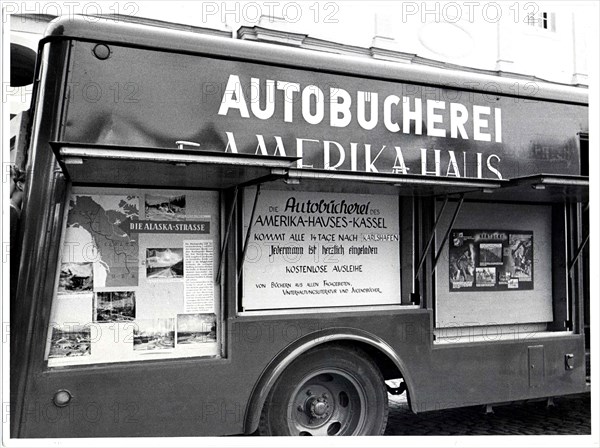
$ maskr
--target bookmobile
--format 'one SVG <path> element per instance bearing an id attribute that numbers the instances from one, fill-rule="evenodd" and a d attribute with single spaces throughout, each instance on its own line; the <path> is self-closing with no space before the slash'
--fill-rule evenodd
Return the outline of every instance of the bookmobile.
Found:
<path id="1" fill-rule="evenodd" d="M 588 233 L 588 101 L 585 89 L 314 52 L 126 23 L 92 22 L 73 17 L 52 22 L 39 46 L 27 152 L 27 178 L 19 237 L 21 256 L 11 324 L 11 437 L 210 436 L 260 432 L 264 435 L 377 435 L 385 432 L 389 394 L 406 394 L 412 412 L 537 400 L 586 391 L 586 304 L 589 300 Z"/>

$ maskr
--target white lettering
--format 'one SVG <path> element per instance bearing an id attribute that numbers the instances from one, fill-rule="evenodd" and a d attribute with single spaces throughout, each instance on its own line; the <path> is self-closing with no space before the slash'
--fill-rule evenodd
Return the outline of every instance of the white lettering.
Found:
<path id="1" fill-rule="evenodd" d="M 374 128 L 377 124 L 378 120 L 378 94 L 374 92 L 357 91 L 358 102 L 358 106 L 357 119 L 359 124 L 362 128 L 366 130 L 370 130 Z M 366 102 L 369 102 L 371 106 L 370 109 L 370 120 L 366 121 Z"/>
<path id="2" fill-rule="evenodd" d="M 432 174 L 436 176 L 440 176 L 441 171 L 440 166 L 441 162 L 440 161 L 440 157 L 441 150 L 434 149 L 435 167 L 435 171 L 427 171 L 427 149 L 421 147 L 421 175 L 427 175 Z"/>
<path id="3" fill-rule="evenodd" d="M 319 143 L 319 140 L 311 139 L 307 139 L 297 138 L 296 141 L 296 156 L 299 158 L 297 162 L 297 168 L 313 168 L 313 165 L 303 165 L 302 161 L 304 148 L 304 142 L 312 142 Z"/>
<path id="4" fill-rule="evenodd" d="M 370 144 L 366 144 L 364 145 L 365 149 L 365 172 L 378 172 L 378 170 L 374 165 L 374 164 L 385 149 L 386 147 L 384 144 L 381 149 L 374 159 L 371 158 L 371 146 Z"/>
<path id="5" fill-rule="evenodd" d="M 305 87 L 302 93 L 302 115 L 306 122 L 310 124 L 319 124 L 323 120 L 324 114 L 324 95 L 322 91 L 319 87 L 312 85 Z M 315 113 L 311 115 L 311 97 L 315 97 Z"/>
<path id="6" fill-rule="evenodd" d="M 351 120 L 351 114 L 350 110 L 351 102 L 351 98 L 348 92 L 339 88 L 330 88 L 330 124 L 334 127 L 347 127 Z M 341 102 L 337 101 L 341 99 Z"/>
<path id="7" fill-rule="evenodd" d="M 396 174 L 408 174 L 408 170 L 409 170 L 406 166 L 401 148 L 402 147 L 396 146 L 395 145 L 396 157 L 394 163 L 393 169 L 393 173 Z"/>
<path id="8" fill-rule="evenodd" d="M 358 161 L 357 150 L 358 144 L 353 142 L 350 143 L 351 164 L 351 171 L 358 171 L 358 166 L 357 168 Z"/>
<path id="9" fill-rule="evenodd" d="M 462 139 L 468 139 L 468 135 L 464 126 L 468 119 L 468 113 L 467 108 L 463 104 L 457 103 L 450 103 L 450 120 L 451 130 L 450 134 L 451 138 L 457 138 L 459 132 Z"/>
<path id="10" fill-rule="evenodd" d="M 494 154 L 491 154 L 487 159 L 487 166 L 488 170 L 495 174 L 498 178 L 499 179 L 503 179 L 503 178 L 499 170 L 493 166 L 492 167 L 491 160 L 493 158 L 500 162 L 500 157 Z"/>
<path id="11" fill-rule="evenodd" d="M 265 106 L 264 110 L 260 110 L 260 80 L 257 78 L 251 78 L 251 96 L 250 100 L 252 113 L 259 119 L 264 120 L 271 118 L 273 116 L 275 108 L 275 82 L 272 80 L 266 80 L 265 99 Z"/>
<path id="12" fill-rule="evenodd" d="M 422 102 L 420 98 L 414 98 L 415 109 L 411 111 L 410 108 L 410 97 L 403 97 L 403 126 L 402 124 L 403 133 L 409 134 L 411 130 L 410 121 L 414 121 L 415 125 L 415 135 L 422 135 Z"/>
<path id="13" fill-rule="evenodd" d="M 396 123 L 392 122 L 392 105 L 398 105 L 400 101 L 399 97 L 395 95 L 389 95 L 384 101 L 383 112 L 384 120 L 384 124 L 387 129 L 392 132 L 400 132 L 400 126 Z"/>
<path id="14" fill-rule="evenodd" d="M 329 141 L 325 140 L 324 142 L 324 168 L 327 169 L 334 170 L 342 165 L 345 160 L 345 151 L 341 144 L 337 142 L 333 141 Z M 339 155 L 338 161 L 335 165 L 331 166 L 331 145 L 333 145 L 337 148 Z"/>
<path id="15" fill-rule="evenodd" d="M 495 142 L 500 143 L 502 142 L 502 132 L 501 113 L 501 109 L 499 108 L 495 108 L 494 111 L 495 111 L 494 115 L 495 121 Z"/>
<path id="16" fill-rule="evenodd" d="M 227 144 L 224 152 L 228 152 L 228 150 L 233 153 L 238 153 L 235 138 L 232 132 L 226 132 L 227 140 Z"/>
<path id="17" fill-rule="evenodd" d="M 233 110 L 237 110 L 241 118 L 250 118 L 250 111 L 253 116 L 261 120 L 269 120 L 276 116 L 288 123 L 292 123 L 300 117 L 305 124 L 316 125 L 323 124 L 328 118 L 330 123 L 324 123 L 334 128 L 345 128 L 352 124 L 366 130 L 375 130 L 380 123 L 380 113 L 382 109 L 383 121 L 382 126 L 389 132 L 457 139 L 502 143 L 502 112 L 499 107 L 493 108 L 487 106 L 471 105 L 433 99 L 423 99 L 417 96 L 419 92 L 430 97 L 439 93 L 438 89 L 431 87 L 424 90 L 414 89 L 402 96 L 388 95 L 383 98 L 383 105 L 379 101 L 379 93 L 361 90 L 351 93 L 339 87 L 329 87 L 329 112 L 325 110 L 325 93 L 320 86 L 311 84 L 303 87 L 300 83 L 249 78 L 249 98 L 242 88 L 239 75 L 230 74 L 218 111 L 218 115 L 228 115 Z M 255 154 L 263 154 L 267 149 L 259 139 Z M 235 143 L 232 139 L 227 146 L 233 151 Z M 448 167 L 452 172 L 457 173 L 452 165 Z M 335 143 L 330 143 L 330 148 L 334 149 Z M 282 91 L 282 95 L 276 94 L 276 90 Z M 357 158 L 350 157 L 353 162 Z"/>
<path id="18" fill-rule="evenodd" d="M 258 155 L 260 150 L 260 154 L 266 156 L 268 155 L 268 153 L 263 135 L 257 134 L 256 136 L 258 144 L 256 149 L 255 154 Z"/>
<path id="19" fill-rule="evenodd" d="M 281 137 L 279 136 L 274 136 L 277 145 L 274 154 L 275 156 L 279 154 L 281 156 L 286 156 L 286 153 L 284 145 Z"/>
<path id="20" fill-rule="evenodd" d="M 284 91 L 284 122 L 293 122 L 293 103 L 294 93 L 299 92 L 300 90 L 300 85 L 297 83 L 278 81 L 277 84 L 277 89 Z"/>
<path id="21" fill-rule="evenodd" d="M 230 108 L 231 109 L 238 109 L 242 118 L 249 118 L 249 114 L 246 102 L 241 87 L 240 81 L 238 75 L 230 75 L 227 84 L 221 103 L 218 113 L 220 115 L 227 115 Z"/>
<path id="22" fill-rule="evenodd" d="M 481 106 L 473 105 L 473 118 L 474 140 L 483 141 L 491 141 L 491 137 L 489 133 L 482 132 L 482 128 L 488 128 L 488 120 L 482 117 L 482 115 L 490 115 L 490 108 L 485 106 Z"/>
<path id="23" fill-rule="evenodd" d="M 440 137 L 446 137 L 446 129 L 441 129 L 435 128 L 435 123 L 443 123 L 443 116 L 435 113 L 435 111 L 439 109 L 441 110 L 445 109 L 445 102 L 432 100 L 427 100 L 427 134 L 431 136 Z"/>
<path id="24" fill-rule="evenodd" d="M 461 177 L 457 161 L 455 155 L 454 151 L 450 150 L 448 151 L 449 155 L 449 162 L 446 174 L 446 178 L 452 176 L 460 178 Z"/>

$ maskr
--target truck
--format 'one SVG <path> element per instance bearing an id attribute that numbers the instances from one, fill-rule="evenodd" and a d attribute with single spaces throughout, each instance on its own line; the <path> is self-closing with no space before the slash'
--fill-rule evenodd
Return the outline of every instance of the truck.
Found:
<path id="1" fill-rule="evenodd" d="M 386 429 L 389 394 L 404 394 L 412 412 L 538 400 L 589 391 L 586 375 L 586 305 L 589 301 L 589 235 L 588 96 L 584 88 L 479 73 L 353 57 L 115 21 L 91 21 L 74 16 L 53 20 L 40 42 L 25 150 L 27 163 L 23 206 L 17 242 L 21 254 L 11 311 L 10 437 L 16 438 L 205 436 L 243 434 L 310 436 L 381 435 Z"/>

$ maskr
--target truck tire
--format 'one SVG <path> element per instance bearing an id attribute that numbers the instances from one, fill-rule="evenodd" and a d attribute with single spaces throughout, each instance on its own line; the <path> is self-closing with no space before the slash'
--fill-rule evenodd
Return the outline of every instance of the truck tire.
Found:
<path id="1" fill-rule="evenodd" d="M 381 435 L 385 431 L 388 414 L 388 403 L 387 392 L 382 374 L 368 355 L 360 349 L 338 345 L 325 345 L 313 349 L 302 355 L 288 366 L 277 380 L 269 393 L 261 414 L 259 429 L 260 435 L 285 436 Z"/>

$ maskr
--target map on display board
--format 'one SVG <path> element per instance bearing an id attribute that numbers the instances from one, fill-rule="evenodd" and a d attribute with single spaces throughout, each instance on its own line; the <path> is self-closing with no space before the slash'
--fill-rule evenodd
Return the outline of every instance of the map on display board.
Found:
<path id="1" fill-rule="evenodd" d="M 217 301 L 220 286 L 215 283 L 215 248 L 219 241 L 219 194 L 213 191 L 149 190 L 128 189 L 126 193 L 101 194 L 98 189 L 91 189 L 71 195 L 64 237 L 57 289 L 53 302 L 46 354 L 49 367 L 151 359 L 198 356 L 213 357 L 219 354 L 218 327 L 219 305 Z"/>
<path id="2" fill-rule="evenodd" d="M 94 280 L 96 287 L 131 286 L 138 286 L 139 249 L 137 236 L 129 231 L 129 222 L 139 218 L 139 196 L 117 195 L 76 195 L 71 199 L 67 227 L 67 231 L 71 233 L 79 233 L 77 240 L 87 252 L 87 258 L 96 262 L 100 269 L 95 273 Z"/>

